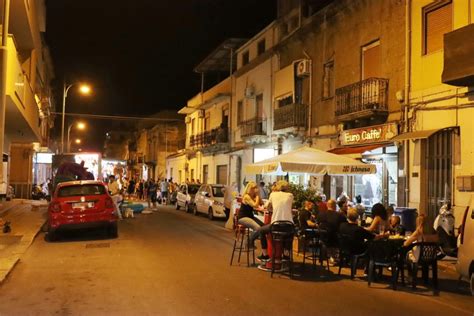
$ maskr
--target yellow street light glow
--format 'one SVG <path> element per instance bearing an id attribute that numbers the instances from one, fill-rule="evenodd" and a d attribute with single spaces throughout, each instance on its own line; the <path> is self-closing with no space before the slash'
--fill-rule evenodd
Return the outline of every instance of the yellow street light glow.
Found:
<path id="1" fill-rule="evenodd" d="M 82 84 L 79 88 L 79 90 L 82 94 L 87 95 L 91 93 L 91 88 L 90 86 L 86 84 Z"/>
<path id="2" fill-rule="evenodd" d="M 77 128 L 80 130 L 84 130 L 86 128 L 86 124 L 82 122 L 78 122 L 77 124 Z"/>
<path id="3" fill-rule="evenodd" d="M 81 144 L 81 139 L 76 139 L 75 142 L 77 144 Z"/>

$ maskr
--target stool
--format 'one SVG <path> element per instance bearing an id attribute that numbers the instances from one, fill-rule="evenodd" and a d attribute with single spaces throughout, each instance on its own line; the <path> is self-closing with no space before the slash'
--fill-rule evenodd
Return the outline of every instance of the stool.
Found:
<path id="1" fill-rule="evenodd" d="M 242 252 L 247 253 L 247 266 L 250 267 L 250 253 L 252 253 L 253 265 L 255 265 L 255 250 L 254 246 L 250 244 L 250 233 L 251 229 L 239 224 L 236 225 L 234 242 L 232 254 L 230 262 L 230 265 L 232 265 L 234 257 L 236 251 L 238 251 L 238 258 L 237 262 L 240 263 L 241 256 Z"/>
<path id="2" fill-rule="evenodd" d="M 286 250 L 289 254 L 288 258 L 289 272 L 290 278 L 292 278 L 293 262 L 293 241 L 295 233 L 295 228 L 293 223 L 288 221 L 276 221 L 271 225 L 272 247 L 272 257 L 271 261 L 272 263 L 271 278 L 275 270 L 275 260 L 277 256 L 284 255 Z"/>

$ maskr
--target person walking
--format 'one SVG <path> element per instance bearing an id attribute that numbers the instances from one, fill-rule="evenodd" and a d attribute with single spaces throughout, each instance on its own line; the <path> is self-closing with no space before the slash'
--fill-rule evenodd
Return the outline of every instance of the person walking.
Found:
<path id="1" fill-rule="evenodd" d="M 168 200 L 169 186 L 168 180 L 165 177 L 160 184 L 161 200 L 161 204 L 162 204 L 166 205 Z"/>
<path id="2" fill-rule="evenodd" d="M 115 177 L 114 175 L 110 175 L 109 177 L 108 190 L 111 196 L 118 217 L 121 221 L 123 219 L 119 205 L 120 199 L 121 201 L 120 188 L 119 183 L 117 182 Z"/>
<path id="3" fill-rule="evenodd" d="M 157 186 L 154 180 L 152 179 L 150 180 L 149 181 L 147 191 L 147 197 L 148 207 L 154 209 L 156 209 L 157 191 Z"/>

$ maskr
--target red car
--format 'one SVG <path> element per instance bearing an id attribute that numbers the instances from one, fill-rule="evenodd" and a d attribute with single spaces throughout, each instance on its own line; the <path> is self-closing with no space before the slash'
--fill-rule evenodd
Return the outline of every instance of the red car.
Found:
<path id="1" fill-rule="evenodd" d="M 57 236 L 57 231 L 63 228 L 67 229 L 82 228 L 104 227 L 110 236 L 114 238 L 118 236 L 117 223 L 117 215 L 113 201 L 105 184 L 100 181 L 89 180 L 85 181 L 74 181 L 59 183 L 53 195 L 48 210 L 48 215 L 49 221 L 47 238 L 50 240 L 55 240 Z"/>

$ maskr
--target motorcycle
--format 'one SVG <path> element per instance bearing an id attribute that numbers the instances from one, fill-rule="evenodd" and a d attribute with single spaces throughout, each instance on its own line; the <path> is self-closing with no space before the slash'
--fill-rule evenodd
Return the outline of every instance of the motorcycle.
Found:
<path id="1" fill-rule="evenodd" d="M 433 228 L 436 232 L 438 236 L 441 249 L 440 258 L 447 256 L 453 257 L 457 257 L 457 238 L 455 234 L 455 220 L 453 210 L 450 202 L 445 201 L 441 207 L 439 213 L 434 222 Z"/>

